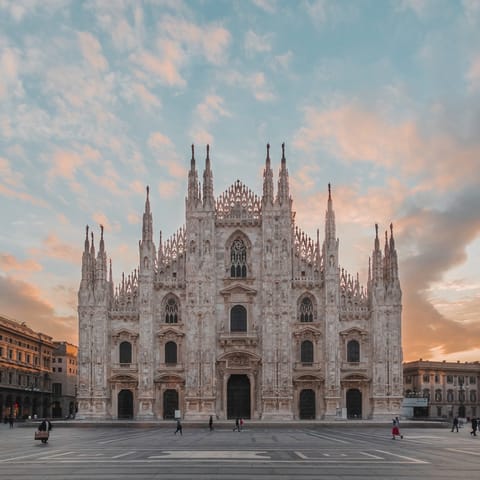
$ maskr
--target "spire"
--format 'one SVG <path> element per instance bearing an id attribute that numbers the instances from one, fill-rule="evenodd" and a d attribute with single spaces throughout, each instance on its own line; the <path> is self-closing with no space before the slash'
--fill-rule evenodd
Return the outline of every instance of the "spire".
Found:
<path id="1" fill-rule="evenodd" d="M 109 262 L 109 281 L 112 285 L 113 283 L 112 266 L 112 261 L 110 257 Z"/>
<path id="2" fill-rule="evenodd" d="M 86 235 L 84 245 L 84 251 L 82 255 L 82 273 L 81 284 L 80 288 L 84 288 L 90 282 L 91 276 L 91 269 L 90 250 L 89 237 L 88 239 L 89 228 L 87 224 L 86 229 Z"/>
<path id="3" fill-rule="evenodd" d="M 153 242 L 153 235 L 152 216 L 150 208 L 149 193 L 149 186 L 146 187 L 146 192 L 145 211 L 143 215 L 142 242 Z"/>
<path id="4" fill-rule="evenodd" d="M 213 177 L 210 165 L 209 148 L 208 143 L 206 149 L 206 154 L 205 169 L 203 175 L 203 203 L 204 207 L 209 205 L 212 209 L 214 205 L 213 190 Z"/>
<path id="5" fill-rule="evenodd" d="M 194 153 L 194 144 L 192 144 L 191 149 L 192 153 L 190 170 L 188 174 L 188 182 L 187 205 L 190 206 L 196 206 L 200 199 L 200 187 L 198 179 L 198 174 L 196 169 L 196 165 Z"/>
<path id="6" fill-rule="evenodd" d="M 376 222 L 375 227 L 375 232 L 374 249 L 372 255 L 372 282 L 374 285 L 378 285 L 383 282 L 382 261 L 382 252 L 380 248 L 380 245 L 378 233 L 378 225 Z"/>
<path id="7" fill-rule="evenodd" d="M 391 223 L 390 226 L 390 251 L 392 252 L 395 248 L 395 243 L 393 233 L 393 223 Z"/>
<path id="8" fill-rule="evenodd" d="M 325 219 L 325 239 L 327 243 L 333 245 L 336 239 L 335 214 L 333 208 L 333 204 L 331 194 L 331 185 L 329 182 L 328 187 L 328 194 L 327 209 Z"/>
<path id="9" fill-rule="evenodd" d="M 104 253 L 105 252 L 104 239 L 103 235 L 104 229 L 103 225 L 100 225 L 101 233 L 100 243 L 99 248 L 99 255 Z"/>
<path id="10" fill-rule="evenodd" d="M 380 248 L 378 233 L 378 225 L 376 222 L 375 226 L 375 230 L 376 232 L 374 245 L 375 251 L 378 251 Z"/>
<path id="11" fill-rule="evenodd" d="M 88 237 L 89 227 L 90 226 L 86 225 L 86 234 L 84 246 L 84 252 L 88 253 L 89 251 L 89 241 Z"/>
<path id="12" fill-rule="evenodd" d="M 281 165 L 279 173 L 278 187 L 277 200 L 280 205 L 288 205 L 290 200 L 289 189 L 288 171 L 286 167 L 285 148 L 285 143 L 282 143 L 282 152 Z"/>
<path id="13" fill-rule="evenodd" d="M 160 266 L 163 260 L 163 246 L 162 235 L 162 231 L 160 231 L 159 236 L 159 245 L 158 250 L 157 265 Z"/>
<path id="14" fill-rule="evenodd" d="M 269 152 L 270 148 L 270 144 L 267 144 L 267 153 L 264 172 L 263 175 L 263 204 L 273 205 L 273 172 L 271 168 L 271 165 Z"/>

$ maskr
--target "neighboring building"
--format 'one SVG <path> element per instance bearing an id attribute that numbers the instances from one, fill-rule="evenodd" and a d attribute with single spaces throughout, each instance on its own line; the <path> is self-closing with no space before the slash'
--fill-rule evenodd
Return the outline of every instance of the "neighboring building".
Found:
<path id="1" fill-rule="evenodd" d="M 67 417 L 72 418 L 76 415 L 77 370 L 77 365 L 78 347 L 65 341 L 53 341 L 55 348 L 53 352 L 52 367 L 52 418 L 58 418 Z"/>
<path id="2" fill-rule="evenodd" d="M 49 416 L 51 399 L 51 362 L 53 347 L 52 338 L 42 333 L 35 332 L 24 324 L 0 315 L 0 410 L 2 418 L 8 417 L 11 413 L 15 418 L 27 418 L 31 416 Z"/>
<path id="3" fill-rule="evenodd" d="M 102 226 L 98 255 L 95 251 L 93 235 L 86 235 L 79 292 L 79 351 L 78 418 L 102 419 L 113 418 L 160 419 L 173 417 L 176 410 L 186 419 L 208 419 L 211 414 L 220 419 L 239 417 L 268 419 L 387 418 L 398 415 L 403 396 L 401 332 L 401 294 L 396 250 L 392 231 L 381 250 L 377 226 L 367 286 L 361 286 L 358 278 L 339 267 L 339 241 L 336 236 L 333 203 L 329 187 L 323 243 L 317 230 L 316 239 L 312 239 L 295 225 L 283 144 L 276 197 L 268 146 L 263 178 L 263 194 L 260 198 L 238 180 L 215 200 L 208 145 L 202 187 L 198 179 L 193 147 L 186 202 L 186 224 L 165 242 L 160 238 L 158 250 L 153 242 L 153 226 L 148 187 L 139 252 L 139 266 L 114 289 L 111 264 L 108 272 Z M 312 210 L 311 216 L 320 222 L 322 213 Z"/>
<path id="4" fill-rule="evenodd" d="M 465 363 L 455 362 L 441 362 L 427 361 L 421 360 L 406 363 L 403 365 L 405 396 L 406 407 L 413 410 L 404 412 L 404 416 L 442 418 L 450 418 L 457 415 L 462 418 L 480 416 L 479 396 L 480 362 Z M 408 399 L 422 398 L 426 400 L 425 405 L 414 407 L 415 400 Z"/>

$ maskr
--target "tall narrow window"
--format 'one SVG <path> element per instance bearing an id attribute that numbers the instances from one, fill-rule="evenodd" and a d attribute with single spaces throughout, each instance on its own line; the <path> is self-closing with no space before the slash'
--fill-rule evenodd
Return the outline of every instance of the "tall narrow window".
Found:
<path id="1" fill-rule="evenodd" d="M 357 340 L 352 340 L 348 342 L 347 347 L 347 362 L 359 362 L 360 360 L 360 346 Z"/>
<path id="2" fill-rule="evenodd" d="M 165 323 L 169 323 L 173 324 L 174 323 L 178 323 L 178 305 L 175 299 L 173 298 L 169 298 L 166 303 L 165 308 Z"/>
<path id="3" fill-rule="evenodd" d="M 299 318 L 300 322 L 313 322 L 314 318 L 313 311 L 313 305 L 311 299 L 307 297 L 303 298 L 300 304 L 299 311 Z"/>
<path id="4" fill-rule="evenodd" d="M 232 278 L 245 278 L 247 275 L 247 250 L 245 245 L 242 239 L 239 238 L 234 241 L 232 245 L 230 254 L 231 262 L 230 274 Z"/>
<path id="5" fill-rule="evenodd" d="M 313 351 L 313 344 L 310 340 L 306 340 L 301 343 L 301 362 L 310 364 L 313 363 L 314 358 Z"/>
<path id="6" fill-rule="evenodd" d="M 241 305 L 236 305 L 231 309 L 230 316 L 230 332 L 247 332 L 247 312 L 245 308 Z"/>
<path id="7" fill-rule="evenodd" d="M 126 341 L 125 341 L 120 344 L 119 351 L 119 356 L 120 364 L 130 364 L 132 361 L 132 347 L 130 342 Z"/>
<path id="8" fill-rule="evenodd" d="M 170 364 L 172 365 L 177 364 L 177 345 L 175 342 L 171 341 L 165 344 L 165 362 L 166 364 Z"/>

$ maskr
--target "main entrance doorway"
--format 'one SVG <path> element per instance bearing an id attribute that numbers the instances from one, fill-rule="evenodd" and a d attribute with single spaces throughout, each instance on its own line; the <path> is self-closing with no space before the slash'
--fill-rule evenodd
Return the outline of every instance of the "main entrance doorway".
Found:
<path id="1" fill-rule="evenodd" d="M 133 393 L 129 390 L 121 390 L 118 395 L 118 419 L 133 419 Z"/>
<path id="2" fill-rule="evenodd" d="M 350 389 L 346 392 L 346 396 L 347 418 L 357 418 L 362 419 L 362 395 L 359 389 Z"/>
<path id="3" fill-rule="evenodd" d="M 310 389 L 305 389 L 300 392 L 300 403 L 299 408 L 300 406 L 299 419 L 315 419 L 315 392 Z"/>
<path id="4" fill-rule="evenodd" d="M 175 410 L 178 410 L 179 405 L 178 396 L 178 391 L 171 389 L 169 389 L 164 392 L 163 397 L 163 419 L 174 419 L 175 415 Z"/>
<path id="5" fill-rule="evenodd" d="M 231 375 L 228 381 L 227 388 L 227 419 L 240 418 L 250 418 L 251 413 L 250 396 L 250 382 L 247 375 Z"/>

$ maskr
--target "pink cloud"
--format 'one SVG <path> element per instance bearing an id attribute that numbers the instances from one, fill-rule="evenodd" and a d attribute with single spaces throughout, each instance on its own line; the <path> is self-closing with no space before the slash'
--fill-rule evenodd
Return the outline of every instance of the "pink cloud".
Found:
<path id="1" fill-rule="evenodd" d="M 0 184 L 0 194 L 6 197 L 19 199 L 40 207 L 49 207 L 48 203 L 42 199 L 34 196 L 30 194 L 12 189 Z"/>
<path id="2" fill-rule="evenodd" d="M 196 112 L 200 119 L 204 123 L 210 123 L 222 116 L 230 117 L 231 113 L 224 107 L 224 99 L 216 94 L 210 94 L 205 97 L 203 102 L 197 105 Z"/>
<path id="3" fill-rule="evenodd" d="M 146 70 L 156 75 L 159 81 L 170 86 L 184 86 L 186 83 L 179 71 L 180 64 L 183 63 L 183 55 L 179 48 L 174 43 L 166 40 L 161 46 L 161 49 L 163 53 L 160 58 L 146 51 L 132 57 L 133 61 L 140 65 Z"/>
<path id="4" fill-rule="evenodd" d="M 150 136 L 148 140 L 148 144 L 151 149 L 160 149 L 164 147 L 170 147 L 173 145 L 170 139 L 165 135 L 160 132 L 155 132 L 150 135 Z"/>
<path id="5" fill-rule="evenodd" d="M 19 261 L 13 255 L 7 254 L 0 254 L 0 269 L 6 272 L 16 271 L 19 272 L 32 272 L 41 271 L 43 267 L 37 262 L 31 259 L 27 259 L 23 261 Z"/>
<path id="6" fill-rule="evenodd" d="M 256 72 L 249 74 L 244 74 L 237 71 L 230 71 L 223 75 L 223 77 L 227 84 L 249 89 L 257 100 L 264 102 L 273 100 L 276 98 L 274 94 L 270 89 L 263 72 Z"/>
<path id="7" fill-rule="evenodd" d="M 468 82 L 470 90 L 474 91 L 476 90 L 480 90 L 480 54 L 478 57 L 472 60 L 470 67 L 467 73 L 466 78 Z"/>
<path id="8" fill-rule="evenodd" d="M 87 32 L 79 32 L 78 37 L 82 54 L 84 58 L 90 65 L 93 69 L 102 72 L 108 69 L 108 63 L 102 53 L 102 48 L 98 39 L 94 37 L 91 33 Z"/>
<path id="9" fill-rule="evenodd" d="M 82 253 L 80 249 L 69 244 L 60 241 L 60 239 L 54 234 L 49 234 L 42 242 L 42 246 L 38 248 L 32 248 L 28 250 L 28 253 L 36 257 L 45 258 L 45 257 L 59 260 L 77 265 L 80 265 Z"/>
<path id="10" fill-rule="evenodd" d="M 84 161 L 81 156 L 74 152 L 64 151 L 58 151 L 53 155 L 51 168 L 49 170 L 47 175 L 51 179 L 58 177 L 64 178 L 70 180 L 74 180 L 75 173 L 79 167 L 83 165 Z"/>
<path id="11" fill-rule="evenodd" d="M 134 83 L 132 88 L 137 96 L 141 101 L 143 106 L 148 109 L 154 109 L 152 108 L 159 109 L 161 106 L 161 100 L 157 97 L 141 83 Z"/>
<path id="12" fill-rule="evenodd" d="M 103 225 L 105 229 L 105 232 L 113 232 L 118 233 L 121 229 L 121 225 L 117 222 L 113 223 L 112 224 L 108 218 L 104 213 L 101 212 L 97 212 L 92 215 L 92 217 L 94 221 L 97 225 Z"/>

